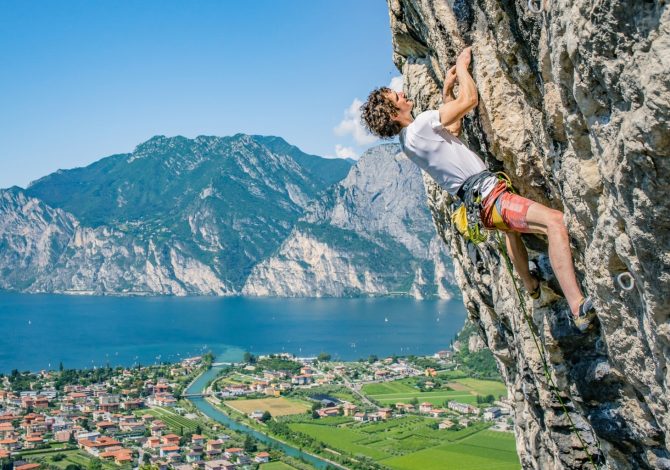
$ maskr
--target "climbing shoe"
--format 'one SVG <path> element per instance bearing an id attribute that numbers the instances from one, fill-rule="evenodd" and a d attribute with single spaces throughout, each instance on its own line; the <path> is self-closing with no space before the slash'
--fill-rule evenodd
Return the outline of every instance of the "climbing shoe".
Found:
<path id="1" fill-rule="evenodd" d="M 537 281 L 537 286 L 534 290 L 530 291 L 530 289 L 528 292 L 530 296 L 533 300 L 539 300 L 541 295 L 541 281 L 538 277 L 533 275 L 532 277 Z"/>
<path id="2" fill-rule="evenodd" d="M 586 297 L 582 302 L 579 307 L 579 312 L 577 316 L 573 316 L 573 320 L 576 327 L 583 333 L 587 331 L 592 324 L 592 322 L 595 317 L 595 309 L 593 305 L 592 301 L 590 297 Z"/>

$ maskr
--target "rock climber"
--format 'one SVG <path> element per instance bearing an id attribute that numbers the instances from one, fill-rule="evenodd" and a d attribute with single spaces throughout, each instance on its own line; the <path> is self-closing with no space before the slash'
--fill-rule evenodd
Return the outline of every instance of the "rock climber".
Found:
<path id="1" fill-rule="evenodd" d="M 475 83 L 468 70 L 471 60 L 471 50 L 469 46 L 460 53 L 455 64 L 446 74 L 443 89 L 443 104 L 436 110 L 423 111 L 414 120 L 411 113 L 414 104 L 402 93 L 383 87 L 373 90 L 361 108 L 363 122 L 371 133 L 381 138 L 392 138 L 398 135 L 401 146 L 406 156 L 430 175 L 445 190 L 463 200 L 468 200 L 468 194 L 479 194 L 477 210 L 482 224 L 488 229 L 498 229 L 504 232 L 508 253 L 528 292 L 535 301 L 541 296 L 541 281 L 530 271 L 527 252 L 520 233 L 535 233 L 547 236 L 550 262 L 570 308 L 575 326 L 583 333 L 588 329 L 596 313 L 590 297 L 584 297 L 576 279 L 567 228 L 563 220 L 563 213 L 518 195 L 510 191 L 507 183 L 488 170 L 482 160 L 456 137 L 460 134 L 462 118 L 478 105 L 478 95 Z M 454 96 L 454 85 L 459 84 L 458 97 Z"/>

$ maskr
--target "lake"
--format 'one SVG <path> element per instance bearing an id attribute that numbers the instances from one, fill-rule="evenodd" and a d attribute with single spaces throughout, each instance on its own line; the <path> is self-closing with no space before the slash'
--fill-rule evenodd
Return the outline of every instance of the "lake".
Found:
<path id="1" fill-rule="evenodd" d="M 334 359 L 353 360 L 371 355 L 427 355 L 447 347 L 463 325 L 466 314 L 461 300 L 417 300 L 401 298 L 339 299 L 293 299 L 230 297 L 106 297 L 0 293 L 0 371 L 56 369 L 62 361 L 65 368 L 79 368 L 171 362 L 211 350 L 221 360 L 239 361 L 245 351 L 262 354 L 285 351 L 301 356 L 314 356 L 322 352 L 329 352 Z"/>

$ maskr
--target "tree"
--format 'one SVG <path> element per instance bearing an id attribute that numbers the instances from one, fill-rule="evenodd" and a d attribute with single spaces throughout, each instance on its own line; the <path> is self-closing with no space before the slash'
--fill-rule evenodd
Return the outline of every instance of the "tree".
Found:
<path id="1" fill-rule="evenodd" d="M 260 421 L 264 423 L 270 420 L 271 420 L 272 416 L 270 412 L 266 410 L 260 419 Z"/>
<path id="2" fill-rule="evenodd" d="M 249 453 L 254 452 L 257 450 L 257 445 L 255 441 L 250 435 L 246 435 L 246 436 L 243 447 L 245 452 Z"/>
<path id="3" fill-rule="evenodd" d="M 247 351 L 246 351 L 243 356 L 243 362 L 247 363 L 252 364 L 256 362 L 256 359 L 254 355 Z"/>
<path id="4" fill-rule="evenodd" d="M 413 397 L 409 402 L 411 404 L 415 406 L 419 403 L 419 402 L 417 397 Z"/>
<path id="5" fill-rule="evenodd" d="M 102 470 L 102 463 L 100 459 L 96 458 L 95 458 L 91 460 L 88 466 L 88 470 Z"/>
<path id="6" fill-rule="evenodd" d="M 378 356 L 371 354 L 368 358 L 368 363 L 372 364 L 373 363 L 378 361 Z"/>
<path id="7" fill-rule="evenodd" d="M 64 362 L 60 361 L 59 366 L 59 371 L 62 372 L 63 372 L 64 368 L 63 363 Z"/>
<path id="8" fill-rule="evenodd" d="M 326 362 L 331 360 L 331 355 L 325 352 L 322 352 L 318 355 L 317 360 L 321 362 Z"/>

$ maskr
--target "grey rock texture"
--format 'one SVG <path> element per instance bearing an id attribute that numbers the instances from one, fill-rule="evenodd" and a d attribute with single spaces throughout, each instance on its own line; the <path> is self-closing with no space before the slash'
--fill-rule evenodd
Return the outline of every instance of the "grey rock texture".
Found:
<path id="1" fill-rule="evenodd" d="M 60 209 L 55 209 L 36 198 L 28 196 L 17 187 L 7 190 L 0 190 L 0 288 L 33 293 L 48 292 L 75 294 L 157 294 L 180 295 L 194 294 L 221 295 L 234 293 L 233 289 L 218 277 L 210 267 L 195 259 L 178 243 L 159 247 L 154 240 L 144 241 L 138 237 L 110 226 L 85 227 L 71 214 Z"/>
<path id="2" fill-rule="evenodd" d="M 595 300 L 600 325 L 588 335 L 577 335 L 566 317 L 567 305 L 562 298 L 542 306 L 529 304 L 531 317 L 547 352 L 550 372 L 585 445 L 578 440 L 548 384 L 528 324 L 524 321 L 514 289 L 494 240 L 473 248 L 452 232 L 449 221 L 452 200 L 426 176 L 426 188 L 435 223 L 452 253 L 456 276 L 469 314 L 497 359 L 515 407 L 518 452 L 524 468 L 559 469 L 592 468 L 590 457 L 598 464 L 613 469 L 669 468 L 670 393 L 668 389 L 670 349 L 670 206 L 668 202 L 670 135 L 667 122 L 670 115 L 670 13 L 664 1 L 614 0 L 542 0 L 544 12 L 533 15 L 525 0 L 389 0 L 395 62 L 405 77 L 405 87 L 418 112 L 438 106 L 443 74 L 466 44 L 473 47 L 472 73 L 481 96 L 478 108 L 465 119 L 465 141 L 484 158 L 491 169 L 507 171 L 521 194 L 565 212 L 580 282 Z M 546 241 L 540 237 L 525 236 L 533 258 L 546 268 Z M 635 282 L 632 290 L 621 289 L 616 276 L 629 272 Z"/>
<path id="3" fill-rule="evenodd" d="M 275 255 L 258 264 L 244 286 L 243 293 L 249 295 L 308 296 L 383 295 L 391 293 L 409 295 L 416 298 L 436 297 L 449 298 L 453 296 L 454 277 L 446 248 L 437 235 L 425 202 L 425 193 L 420 170 L 402 154 L 397 143 L 376 146 L 365 153 L 342 181 L 331 188 L 306 208 L 305 214 Z"/>

